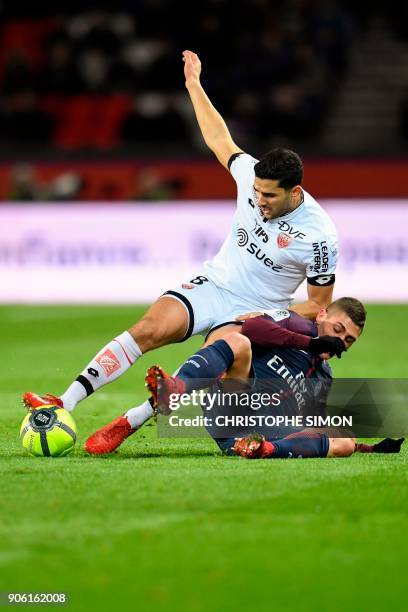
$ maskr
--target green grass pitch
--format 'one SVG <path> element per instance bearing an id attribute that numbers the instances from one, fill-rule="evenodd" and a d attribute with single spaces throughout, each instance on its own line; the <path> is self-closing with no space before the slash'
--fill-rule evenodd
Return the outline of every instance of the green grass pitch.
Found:
<path id="1" fill-rule="evenodd" d="M 88 611 L 113 610 L 228 611 L 249 608 L 255 610 L 405 610 L 408 539 L 407 508 L 408 502 L 407 473 L 408 443 L 399 456 L 360 455 L 338 460 L 300 460 L 250 461 L 220 456 L 211 440 L 157 439 L 154 425 L 145 427 L 111 457 L 90 458 L 82 450 L 82 444 L 90 433 L 144 398 L 143 376 L 148 365 L 157 362 L 172 370 L 199 345 L 199 339 L 165 348 L 146 356 L 121 379 L 92 396 L 74 412 L 80 437 L 73 455 L 60 459 L 26 457 L 18 439 L 18 427 L 24 415 L 19 396 L 25 390 L 61 393 L 103 344 L 134 322 L 144 310 L 132 307 L 4 306 L 0 308 L 2 363 L 0 371 L 0 464 L 1 468 L 0 583 L 1 592 L 68 592 L 70 600 L 67 609 Z M 334 366 L 336 376 L 408 377 L 406 354 L 408 306 L 369 306 L 367 330 L 352 351 Z"/>

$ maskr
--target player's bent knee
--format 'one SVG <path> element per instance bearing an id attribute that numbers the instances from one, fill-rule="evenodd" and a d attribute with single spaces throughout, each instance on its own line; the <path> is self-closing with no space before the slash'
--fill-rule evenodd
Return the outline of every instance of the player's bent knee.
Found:
<path id="1" fill-rule="evenodd" d="M 228 344 L 232 350 L 234 354 L 235 360 L 242 358 L 246 358 L 251 355 L 251 345 L 250 340 L 239 332 L 232 332 L 223 338 Z"/>
<path id="2" fill-rule="evenodd" d="M 354 438 L 330 438 L 329 444 L 329 448 L 328 457 L 349 457 L 354 453 L 355 449 L 355 442 Z"/>
<path id="3" fill-rule="evenodd" d="M 134 325 L 128 330 L 129 332 L 138 344 L 143 352 L 154 349 L 156 347 L 158 339 L 157 334 L 157 326 L 155 320 L 149 317 L 146 317 Z"/>

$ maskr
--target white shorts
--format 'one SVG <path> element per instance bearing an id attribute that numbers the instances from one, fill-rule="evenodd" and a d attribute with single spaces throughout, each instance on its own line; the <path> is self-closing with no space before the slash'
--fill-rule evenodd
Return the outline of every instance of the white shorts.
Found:
<path id="1" fill-rule="evenodd" d="M 216 285 L 204 275 L 200 275 L 188 282 L 181 285 L 175 289 L 165 292 L 162 297 L 172 297 L 182 303 L 185 307 L 189 316 L 189 323 L 187 331 L 182 341 L 186 340 L 191 336 L 200 334 L 205 336 L 215 328 L 227 323 L 234 323 L 235 317 L 249 312 L 254 311 L 254 305 L 228 291 Z"/>

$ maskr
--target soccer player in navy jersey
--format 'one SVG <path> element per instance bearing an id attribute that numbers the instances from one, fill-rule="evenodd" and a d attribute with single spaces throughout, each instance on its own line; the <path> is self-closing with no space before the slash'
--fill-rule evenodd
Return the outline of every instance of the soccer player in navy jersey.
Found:
<path id="1" fill-rule="evenodd" d="M 321 309 L 314 322 L 289 311 L 279 310 L 269 316 L 251 317 L 243 323 L 241 333 L 234 332 L 199 351 L 182 366 L 175 377 L 167 376 L 159 366 L 152 366 L 147 373 L 146 381 L 159 411 L 168 412 L 168 398 L 208 386 L 208 380 L 237 381 L 244 382 L 254 378 L 252 390 L 265 389 L 265 384 L 270 381 L 289 391 L 283 401 L 283 411 L 290 415 L 294 403 L 300 408 L 302 403 L 318 407 L 326 401 L 332 377 L 328 361 L 334 354 L 339 357 L 355 343 L 361 334 L 365 323 L 366 313 L 363 304 L 354 298 L 345 297 L 334 302 L 326 309 Z M 215 437 L 217 444 L 226 454 L 237 454 L 247 458 L 324 457 L 345 457 L 357 452 L 398 452 L 403 440 L 386 440 L 376 445 L 358 445 L 353 437 L 332 437 L 322 429 L 286 428 L 284 435 L 244 434 L 241 438 Z M 302 384 L 306 380 L 320 382 L 312 385 Z"/>

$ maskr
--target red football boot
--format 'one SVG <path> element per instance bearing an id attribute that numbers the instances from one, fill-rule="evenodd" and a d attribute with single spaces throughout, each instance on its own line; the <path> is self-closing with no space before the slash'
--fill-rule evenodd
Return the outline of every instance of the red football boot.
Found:
<path id="1" fill-rule="evenodd" d="M 266 440 L 264 435 L 255 433 L 242 438 L 237 438 L 233 448 L 234 453 L 244 458 L 250 459 L 263 458 L 268 458 L 274 454 L 275 450 L 274 444 Z"/>
<path id="2" fill-rule="evenodd" d="M 61 399 L 51 394 L 46 394 L 42 396 L 32 392 L 26 392 L 23 396 L 23 404 L 30 410 L 34 410 L 43 406 L 51 405 L 63 407 L 63 403 Z"/>
<path id="3" fill-rule="evenodd" d="M 145 383 L 151 394 L 154 402 L 154 408 L 159 412 L 166 415 L 171 413 L 171 409 L 169 407 L 170 395 L 174 394 L 179 395 L 185 392 L 186 386 L 184 381 L 176 377 L 169 376 L 161 367 L 156 365 L 149 368 L 145 378 Z"/>
<path id="4" fill-rule="evenodd" d="M 136 429 L 132 428 L 128 420 L 125 416 L 118 416 L 115 420 L 98 430 L 87 439 L 83 448 L 89 453 L 95 455 L 99 455 L 111 453 L 123 443 L 125 439 L 134 433 Z"/>

